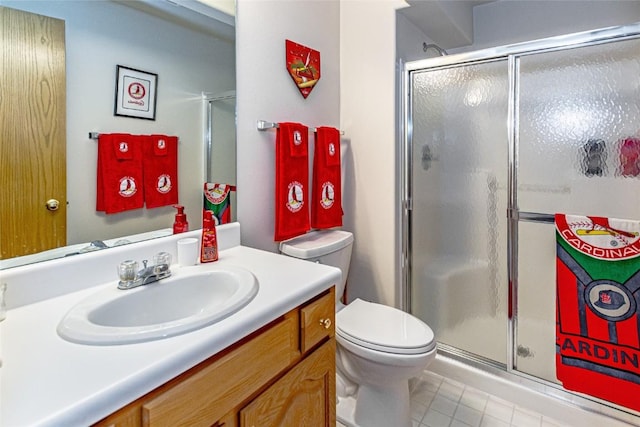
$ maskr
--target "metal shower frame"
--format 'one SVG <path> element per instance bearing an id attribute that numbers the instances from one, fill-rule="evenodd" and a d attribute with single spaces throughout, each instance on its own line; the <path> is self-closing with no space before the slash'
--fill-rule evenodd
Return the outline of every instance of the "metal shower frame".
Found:
<path id="1" fill-rule="evenodd" d="M 211 182 L 212 178 L 211 171 L 211 156 L 213 148 L 212 132 L 213 128 L 213 103 L 228 100 L 236 99 L 236 90 L 232 90 L 222 93 L 214 95 L 202 92 L 203 108 L 203 122 L 205 126 L 203 130 L 204 152 L 204 178 L 205 182 Z"/>
<path id="2" fill-rule="evenodd" d="M 411 223 L 413 207 L 412 195 L 412 153 L 413 119 L 411 115 L 411 103 L 412 93 L 411 80 L 412 72 L 443 69 L 496 61 L 507 61 L 509 89 L 508 110 L 508 166 L 507 189 L 508 193 L 507 218 L 507 258 L 509 304 L 511 308 L 508 314 L 507 365 L 484 359 L 459 349 L 439 344 L 439 351 L 448 356 L 495 375 L 540 390 L 540 384 L 556 390 L 548 395 L 576 404 L 581 408 L 602 413 L 617 419 L 621 411 L 626 412 L 625 408 L 595 398 L 587 399 L 566 391 L 558 384 L 516 370 L 516 345 L 515 334 L 517 330 L 518 310 L 518 221 L 554 224 L 553 213 L 525 212 L 518 210 L 517 189 L 517 174 L 519 139 L 519 119 L 516 109 L 519 99 L 519 58 L 530 55 L 640 38 L 640 23 L 627 25 L 547 38 L 539 40 L 409 62 L 400 65 L 398 109 L 398 137 L 400 141 L 397 152 L 399 169 L 398 195 L 398 214 L 400 219 L 399 260 L 401 280 L 399 301 L 403 310 L 411 312 Z"/>

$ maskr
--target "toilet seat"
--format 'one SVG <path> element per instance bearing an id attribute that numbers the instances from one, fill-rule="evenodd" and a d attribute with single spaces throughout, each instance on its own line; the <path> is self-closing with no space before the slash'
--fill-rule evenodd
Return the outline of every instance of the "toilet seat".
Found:
<path id="1" fill-rule="evenodd" d="M 360 299 L 356 299 L 336 314 L 336 333 L 342 338 L 356 345 L 370 349 L 395 354 L 421 354 L 433 350 L 436 346 L 433 332 L 428 325 L 415 317 L 398 309 L 380 304 L 364 301 Z"/>

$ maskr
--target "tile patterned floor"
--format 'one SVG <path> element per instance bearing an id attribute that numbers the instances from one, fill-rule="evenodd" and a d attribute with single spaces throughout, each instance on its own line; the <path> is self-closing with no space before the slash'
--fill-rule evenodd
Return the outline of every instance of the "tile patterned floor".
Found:
<path id="1" fill-rule="evenodd" d="M 536 427 L 570 427 L 542 414 L 537 413 L 463 384 L 425 370 L 421 378 L 411 380 L 411 408 L 414 427 Z"/>
<path id="2" fill-rule="evenodd" d="M 413 379 L 410 383 L 411 393 L 411 407 L 413 427 L 572 427 L 550 418 L 542 414 L 533 412 L 527 409 L 468 386 L 425 370 L 421 377 Z M 345 427 L 341 424 L 337 423 L 337 427 Z"/>

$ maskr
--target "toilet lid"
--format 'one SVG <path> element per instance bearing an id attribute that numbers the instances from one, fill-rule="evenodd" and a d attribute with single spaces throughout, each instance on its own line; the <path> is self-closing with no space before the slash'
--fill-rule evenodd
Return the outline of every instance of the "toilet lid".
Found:
<path id="1" fill-rule="evenodd" d="M 346 340 L 370 349 L 400 354 L 416 354 L 428 352 L 436 346 L 433 332 L 427 324 L 407 313 L 395 308 L 379 304 L 356 299 L 336 314 L 336 333 Z"/>

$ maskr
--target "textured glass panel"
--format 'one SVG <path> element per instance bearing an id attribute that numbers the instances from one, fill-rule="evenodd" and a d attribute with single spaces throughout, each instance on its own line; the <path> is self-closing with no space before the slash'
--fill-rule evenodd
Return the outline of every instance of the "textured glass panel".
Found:
<path id="1" fill-rule="evenodd" d="M 552 213 L 559 212 L 636 219 L 640 219 L 640 133 L 640 41 L 630 40 L 527 56 L 520 60 L 519 101 L 518 204 L 521 211 Z M 520 222 L 518 228 L 518 297 L 516 343 L 516 369 L 555 382 L 555 230 L 552 224 L 533 224 Z"/>
<path id="2" fill-rule="evenodd" d="M 553 213 L 557 212 L 630 218 L 640 218 L 640 41 L 631 40 L 523 57 L 520 62 L 519 153 L 518 181 L 519 185 L 518 205 L 521 210 Z"/>
<path id="3" fill-rule="evenodd" d="M 518 319 L 516 333 L 516 357 L 515 368 L 523 372 L 551 381 L 556 381 L 555 368 L 555 228 L 549 224 L 520 222 L 518 229 Z"/>
<path id="4" fill-rule="evenodd" d="M 412 260 L 412 312 L 432 327 L 439 341 L 501 363 L 506 363 L 507 311 L 506 226 L 507 132 L 507 100 L 508 86 L 506 61 L 495 62 L 414 73 L 413 77 L 412 114 L 413 133 L 412 144 L 412 191 L 413 207 L 411 228 Z"/>

